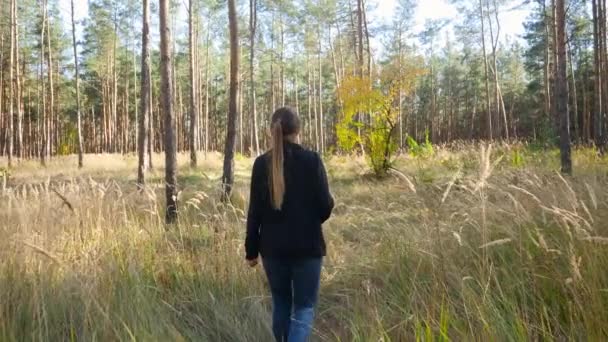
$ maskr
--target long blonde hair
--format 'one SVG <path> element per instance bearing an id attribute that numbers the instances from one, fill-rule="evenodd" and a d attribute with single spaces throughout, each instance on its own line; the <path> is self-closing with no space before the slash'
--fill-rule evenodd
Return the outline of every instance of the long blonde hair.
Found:
<path id="1" fill-rule="evenodd" d="M 299 119 L 293 110 L 287 107 L 283 107 L 275 111 L 272 117 L 271 131 L 272 143 L 269 178 L 269 190 L 271 198 L 271 204 L 274 210 L 281 210 L 284 198 L 285 191 L 284 160 L 284 143 L 285 137 L 297 134 L 300 126 Z"/>

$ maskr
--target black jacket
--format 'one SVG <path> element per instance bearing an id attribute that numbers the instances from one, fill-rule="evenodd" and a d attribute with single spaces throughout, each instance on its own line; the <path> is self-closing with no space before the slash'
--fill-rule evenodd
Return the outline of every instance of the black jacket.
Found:
<path id="1" fill-rule="evenodd" d="M 274 210 L 271 205 L 269 186 L 269 167 L 271 160 L 270 152 L 255 159 L 252 174 L 250 199 L 247 222 L 247 233 L 245 245 L 247 259 L 254 259 L 260 254 L 264 257 L 318 257 L 325 256 L 326 248 L 321 225 L 330 217 L 334 202 L 329 190 L 326 172 L 319 154 L 306 150 L 297 144 L 285 143 L 284 154 L 285 194 L 281 210 Z"/>

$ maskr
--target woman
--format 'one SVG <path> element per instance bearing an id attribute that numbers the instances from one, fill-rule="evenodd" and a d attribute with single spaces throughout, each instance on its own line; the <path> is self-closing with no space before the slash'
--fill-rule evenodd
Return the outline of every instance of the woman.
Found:
<path id="1" fill-rule="evenodd" d="M 321 226 L 330 216 L 335 203 L 329 191 L 327 178 L 324 166 L 318 154 L 307 150 L 295 143 L 300 127 L 299 117 L 289 108 L 280 108 L 272 115 L 272 150 L 256 159 L 253 168 L 247 226 L 246 249 L 246 258 L 249 266 L 254 267 L 258 264 L 258 257 L 261 256 L 271 290 L 273 306 L 273 332 L 277 341 L 299 342 L 306 341 L 311 333 L 315 307 L 318 295 L 322 260 L 326 253 L 326 248 Z"/>

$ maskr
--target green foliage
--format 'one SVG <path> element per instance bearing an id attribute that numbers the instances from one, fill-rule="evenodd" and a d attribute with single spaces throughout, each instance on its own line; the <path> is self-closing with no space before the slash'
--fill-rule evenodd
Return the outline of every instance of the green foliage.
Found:
<path id="1" fill-rule="evenodd" d="M 525 161 L 523 153 L 521 149 L 517 148 L 511 151 L 511 156 L 510 161 L 511 159 L 511 165 L 515 168 L 521 168 L 525 166 Z"/>
<path id="2" fill-rule="evenodd" d="M 410 155 L 415 158 L 423 158 L 423 159 L 427 158 L 432 157 L 435 153 L 432 143 L 430 140 L 428 129 L 425 134 L 425 143 L 420 144 L 412 137 L 408 135 L 407 138 L 407 142 L 409 150 Z"/>
<path id="3" fill-rule="evenodd" d="M 394 92 L 390 90 L 387 96 L 381 90 L 372 88 L 370 79 L 353 77 L 345 79 L 338 92 L 339 96 L 343 103 L 343 109 L 341 119 L 338 123 L 336 129 L 339 147 L 346 152 L 352 152 L 358 145 L 364 149 L 367 155 L 369 163 L 374 173 L 378 176 L 384 176 L 392 165 L 394 155 L 398 147 L 395 141 L 394 133 L 396 125 L 396 111 L 392 104 Z M 370 120 L 360 120 L 364 117 L 369 117 Z"/>
<path id="4" fill-rule="evenodd" d="M 77 129 L 73 124 L 68 124 L 65 129 L 64 138 L 58 147 L 57 152 L 58 155 L 64 156 L 76 153 L 76 149 L 78 136 Z"/>
<path id="5" fill-rule="evenodd" d="M 392 166 L 394 162 L 394 156 L 398 148 L 395 135 L 399 117 L 399 109 L 395 106 L 400 94 L 407 93 L 414 87 L 414 79 L 423 72 L 413 64 L 401 72 L 401 78 L 394 79 L 394 73 L 385 73 L 377 83 L 367 77 L 350 77 L 343 80 L 338 90 L 338 98 L 342 105 L 342 113 L 336 128 L 339 148 L 346 152 L 353 152 L 357 147 L 366 152 L 368 162 L 375 175 L 384 176 Z M 374 87 L 374 83 L 379 85 Z"/>
<path id="6" fill-rule="evenodd" d="M 9 169 L 4 167 L 0 167 L 0 177 L 2 178 L 6 177 L 7 179 L 10 175 L 10 171 Z"/>

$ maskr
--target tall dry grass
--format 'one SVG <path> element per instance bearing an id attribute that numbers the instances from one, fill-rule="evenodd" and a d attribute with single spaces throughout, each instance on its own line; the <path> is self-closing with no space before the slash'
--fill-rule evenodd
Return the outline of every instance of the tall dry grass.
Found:
<path id="1" fill-rule="evenodd" d="M 400 158 L 392 177 L 380 181 L 367 176 L 363 160 L 334 157 L 327 163 L 337 203 L 334 217 L 325 228 L 329 245 L 315 335 L 318 341 L 498 340 L 605 340 L 608 336 L 608 238 L 608 163 L 587 149 L 575 152 L 576 176 L 567 179 L 557 173 L 556 152 L 535 152 L 511 146 L 483 150 L 464 146 L 456 150 L 443 149 L 430 159 Z M 166 230 L 162 222 L 162 175 L 153 172 L 147 192 L 139 195 L 133 182 L 134 159 L 115 156 L 89 157 L 86 170 L 76 171 L 71 160 L 58 160 L 46 171 L 28 163 L 13 171 L 0 195 L 0 341 L 40 340 L 259 341 L 270 341 L 269 300 L 262 271 L 247 269 L 242 260 L 249 159 L 237 161 L 237 192 L 233 205 L 218 204 L 220 159 L 211 155 L 200 169 L 181 168 L 181 225 Z M 521 149 L 525 162 L 513 162 L 513 149 Z"/>

